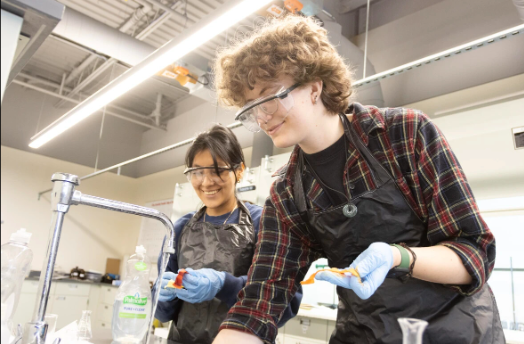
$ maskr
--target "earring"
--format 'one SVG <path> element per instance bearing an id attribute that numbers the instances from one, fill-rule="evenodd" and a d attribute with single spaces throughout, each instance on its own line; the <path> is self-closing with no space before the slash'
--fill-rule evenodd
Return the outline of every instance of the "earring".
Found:
<path id="1" fill-rule="evenodd" d="M 317 96 L 315 96 L 313 103 L 315 106 L 317 102 Z"/>

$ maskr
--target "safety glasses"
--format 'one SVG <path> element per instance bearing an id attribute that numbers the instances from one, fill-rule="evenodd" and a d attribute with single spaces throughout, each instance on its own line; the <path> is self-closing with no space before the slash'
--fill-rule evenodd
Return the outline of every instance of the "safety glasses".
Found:
<path id="1" fill-rule="evenodd" d="M 241 109 L 236 113 L 235 120 L 240 121 L 250 132 L 258 132 L 261 130 L 260 123 L 262 122 L 266 123 L 266 115 L 272 115 L 276 113 L 280 104 L 285 110 L 287 114 L 294 104 L 293 97 L 289 94 L 300 85 L 297 83 L 286 89 L 284 87 L 278 91 L 275 95 L 259 98 L 249 102 Z"/>
<path id="2" fill-rule="evenodd" d="M 194 167 L 188 168 L 183 172 L 186 176 L 189 182 L 194 184 L 198 184 L 202 183 L 205 176 L 214 183 L 220 184 L 224 182 L 224 178 L 227 178 L 227 175 L 237 167 L 218 166 L 218 173 L 214 166 L 209 167 Z"/>

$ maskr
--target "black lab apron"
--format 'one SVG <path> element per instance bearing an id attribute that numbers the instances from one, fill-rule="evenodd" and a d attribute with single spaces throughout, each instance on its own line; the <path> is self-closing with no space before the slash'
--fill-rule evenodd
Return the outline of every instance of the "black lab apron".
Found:
<path id="1" fill-rule="evenodd" d="M 463 296 L 449 287 L 412 278 L 403 283 L 398 278 L 386 278 L 384 282 L 368 300 L 362 300 L 351 290 L 337 286 L 339 301 L 336 327 L 330 339 L 330 344 L 352 343 L 371 343 L 398 344 L 402 343 L 402 334 L 397 318 L 408 317 L 426 320 L 429 324 L 422 339 L 425 344 L 440 344 L 444 343 L 457 344 L 492 344 L 505 343 L 504 337 L 495 300 L 489 287 L 486 283 L 479 292 L 469 297 Z M 342 210 L 343 205 L 320 212 L 315 212 L 307 207 L 302 177 L 304 162 L 301 150 L 295 177 L 294 192 L 295 201 L 310 234 L 321 245 L 330 267 L 347 268 L 357 256 L 375 242 L 395 243 L 404 242 L 411 247 L 428 247 L 427 227 L 409 205 L 393 179 L 386 170 L 374 157 L 357 136 L 345 115 L 341 115 L 347 137 L 370 168 L 377 189 L 352 198 L 351 202 L 357 206 L 357 214 L 351 218 L 344 216 Z"/>
<path id="2" fill-rule="evenodd" d="M 177 253 L 178 263 L 181 268 L 189 267 L 195 270 L 203 268 L 209 268 L 227 272 L 237 277 L 247 274 L 253 258 L 255 241 L 255 233 L 250 213 L 242 202 L 238 202 L 240 214 L 238 224 L 215 225 L 210 223 L 197 221 L 204 215 L 206 207 L 201 208 L 186 225 L 180 235 Z M 216 298 L 212 300 L 196 304 L 183 302 L 177 318 L 176 325 L 171 327 L 169 338 L 169 343 L 194 344 L 210 344 L 218 333 L 219 326 L 225 318 L 229 310 L 228 306 Z"/>

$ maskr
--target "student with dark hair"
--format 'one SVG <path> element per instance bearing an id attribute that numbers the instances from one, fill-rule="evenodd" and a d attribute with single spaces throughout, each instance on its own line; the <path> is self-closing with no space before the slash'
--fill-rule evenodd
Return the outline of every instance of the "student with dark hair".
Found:
<path id="1" fill-rule="evenodd" d="M 210 131 L 200 134 L 193 143 L 186 155 L 187 168 L 184 172 L 204 206 L 200 210 L 186 214 L 175 223 L 175 240 L 176 254 L 171 256 L 162 279 L 158 308 L 154 317 L 164 322 L 174 320 L 169 336 L 170 343 L 197 343 L 202 344 L 211 343 L 218 332 L 218 328 L 232 305 L 237 301 L 237 294 L 244 287 L 253 256 L 258 233 L 262 207 L 248 203 L 244 203 L 237 198 L 235 185 L 242 179 L 245 167 L 243 152 L 234 133 L 230 129 L 216 124 Z M 278 324 L 283 324 L 298 312 L 301 298 L 300 292 L 293 300 Z M 184 289 L 165 288 L 169 281 L 176 279 L 178 271 L 183 268 L 189 272 L 182 278 Z"/>

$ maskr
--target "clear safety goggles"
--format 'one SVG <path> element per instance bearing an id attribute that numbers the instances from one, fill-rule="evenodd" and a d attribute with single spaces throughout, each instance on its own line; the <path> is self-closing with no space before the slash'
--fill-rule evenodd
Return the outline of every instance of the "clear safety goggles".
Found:
<path id="1" fill-rule="evenodd" d="M 283 87 L 274 95 L 260 98 L 249 102 L 236 113 L 235 120 L 240 121 L 250 132 L 259 132 L 261 129 L 261 123 L 267 123 L 266 116 L 275 114 L 279 107 L 279 103 L 284 108 L 287 114 L 294 104 L 293 98 L 289 93 L 299 86 L 298 82 L 287 89 Z"/>
<path id="2" fill-rule="evenodd" d="M 196 167 L 188 168 L 183 172 L 186 176 L 189 182 L 195 184 L 199 184 L 203 182 L 205 176 L 214 183 L 219 184 L 225 182 L 224 178 L 227 178 L 229 172 L 233 171 L 236 167 L 218 166 L 218 173 L 214 166 L 208 167 Z"/>

